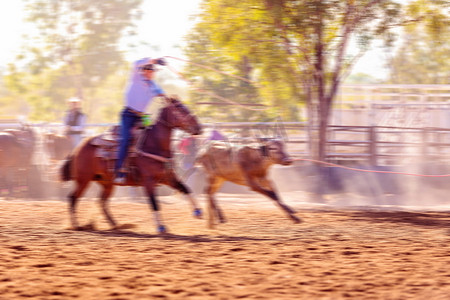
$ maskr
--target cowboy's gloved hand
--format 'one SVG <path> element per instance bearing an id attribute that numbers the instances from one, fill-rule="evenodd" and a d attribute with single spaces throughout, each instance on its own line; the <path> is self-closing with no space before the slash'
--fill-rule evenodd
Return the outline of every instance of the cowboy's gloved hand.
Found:
<path id="1" fill-rule="evenodd" d="M 156 59 L 156 64 L 158 64 L 164 66 L 166 65 L 166 63 L 165 59 L 161 58 L 157 58 L 159 59 Z"/>

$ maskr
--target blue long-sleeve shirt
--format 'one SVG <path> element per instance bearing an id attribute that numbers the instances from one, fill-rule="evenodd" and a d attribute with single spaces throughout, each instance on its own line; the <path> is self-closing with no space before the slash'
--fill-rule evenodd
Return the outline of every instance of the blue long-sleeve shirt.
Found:
<path id="1" fill-rule="evenodd" d="M 165 93 L 162 89 L 157 83 L 152 80 L 147 80 L 141 73 L 139 68 L 148 63 L 151 60 L 148 58 L 144 58 L 139 60 L 134 63 L 133 67 L 128 84 L 125 95 L 126 106 L 138 111 L 143 112 L 145 111 L 146 107 L 150 104 L 154 97 L 156 97 Z"/>

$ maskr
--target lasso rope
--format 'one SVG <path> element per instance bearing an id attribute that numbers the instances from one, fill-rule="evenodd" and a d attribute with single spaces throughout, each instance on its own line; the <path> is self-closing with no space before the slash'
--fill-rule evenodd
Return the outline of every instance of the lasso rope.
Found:
<path id="1" fill-rule="evenodd" d="M 251 108 L 243 104 L 234 101 L 224 97 L 218 95 L 212 92 L 199 88 L 195 87 L 194 84 L 179 72 L 169 65 L 167 65 L 168 68 L 186 82 L 194 89 L 200 93 L 205 94 L 233 105 L 239 106 L 245 109 L 253 111 L 263 111 L 268 108 Z M 171 58 L 175 59 L 196 65 L 201 67 L 207 69 L 229 76 L 254 84 L 254 82 L 245 78 L 220 71 L 210 67 L 195 63 L 182 59 L 170 56 L 165 56 L 165 58 Z"/>
<path id="2" fill-rule="evenodd" d="M 307 161 L 340 168 L 350 170 L 369 173 L 375 173 L 392 174 L 412 176 L 423 177 L 450 177 L 450 174 L 434 175 L 412 173 L 400 172 L 388 171 L 370 170 L 348 167 L 327 162 L 311 159 L 294 159 L 294 161 Z M 218 95 L 212 92 L 207 91 L 199 88 L 194 87 L 191 81 L 186 78 L 180 73 L 171 66 L 167 65 L 168 68 L 177 75 L 183 80 L 187 82 L 190 86 L 201 93 L 206 94 L 210 96 L 221 100 L 234 105 L 239 106 L 245 109 L 255 111 L 262 111 L 268 108 L 263 108 L 259 109 L 255 108 L 250 108 L 242 104 Z M 242 80 L 252 84 L 256 84 L 255 82 L 245 78 L 218 70 L 211 67 L 196 63 L 183 59 L 171 56 L 165 56 L 165 58 L 175 59 L 187 63 L 195 65 L 202 68 L 206 69 L 229 76 Z"/>
<path id="3" fill-rule="evenodd" d="M 298 159 L 294 159 L 294 161 L 307 161 L 316 163 L 330 166 L 337 167 L 344 169 L 356 171 L 371 173 L 378 173 L 391 174 L 406 175 L 410 176 L 427 177 L 450 177 L 450 174 L 434 175 L 421 174 L 413 173 L 399 172 L 389 171 L 369 170 L 356 168 L 348 167 L 332 163 L 316 160 L 312 159 L 296 158 Z"/>
<path id="4" fill-rule="evenodd" d="M 182 61 L 186 63 L 192 64 L 199 67 L 206 69 L 208 69 L 221 74 L 236 78 L 249 83 L 254 84 L 256 85 L 257 83 L 253 81 L 243 77 L 227 73 L 213 68 L 205 65 L 200 64 L 187 60 L 171 56 L 164 56 L 164 58 L 168 58 L 177 60 Z"/>

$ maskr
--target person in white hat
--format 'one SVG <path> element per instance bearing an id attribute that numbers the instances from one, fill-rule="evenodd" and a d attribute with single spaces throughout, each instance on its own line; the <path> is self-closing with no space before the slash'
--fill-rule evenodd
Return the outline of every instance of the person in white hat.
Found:
<path id="1" fill-rule="evenodd" d="M 120 141 L 118 158 L 115 165 L 115 178 L 113 182 L 116 184 L 125 184 L 126 180 L 126 171 L 122 167 L 127 155 L 131 137 L 131 131 L 133 127 L 142 117 L 147 106 L 152 102 L 155 97 L 166 97 L 165 93 L 161 87 L 153 80 L 155 75 L 156 65 L 166 65 L 165 61 L 160 58 L 154 59 L 148 58 L 144 58 L 134 62 L 126 91 L 125 96 L 125 106 L 120 115 Z"/>
<path id="2" fill-rule="evenodd" d="M 65 132 L 67 136 L 68 136 L 72 143 L 72 148 L 75 148 L 81 141 L 83 137 L 84 130 L 86 117 L 85 115 L 81 110 L 81 99 L 74 97 L 67 99 L 69 106 L 69 110 L 67 111 L 63 122 L 65 126 Z"/>

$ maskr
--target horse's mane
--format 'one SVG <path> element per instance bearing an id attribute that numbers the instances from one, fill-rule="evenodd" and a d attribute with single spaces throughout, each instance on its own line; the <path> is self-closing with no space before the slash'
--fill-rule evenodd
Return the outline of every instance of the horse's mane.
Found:
<path id="1" fill-rule="evenodd" d="M 153 120 L 155 124 L 160 117 L 161 119 L 161 114 L 171 105 L 169 104 L 181 103 L 181 101 L 175 96 L 169 97 L 170 101 L 164 100 L 156 102 L 155 106 L 151 105 L 153 106 L 150 108 L 150 116 Z M 170 103 L 167 102 L 171 101 L 170 102 Z"/>

